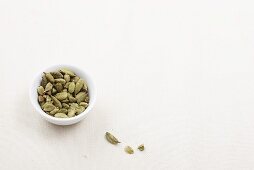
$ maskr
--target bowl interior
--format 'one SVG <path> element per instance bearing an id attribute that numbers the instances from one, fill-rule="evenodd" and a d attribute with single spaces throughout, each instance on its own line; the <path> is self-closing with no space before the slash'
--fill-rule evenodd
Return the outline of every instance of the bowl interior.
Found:
<path id="1" fill-rule="evenodd" d="M 38 73 L 32 83 L 30 90 L 30 97 L 32 104 L 39 113 L 45 118 L 51 122 L 57 124 L 59 124 L 59 122 L 67 122 L 74 121 L 74 123 L 81 120 L 84 115 L 89 112 L 94 105 L 95 101 L 95 87 L 93 82 L 89 75 L 84 71 L 74 66 L 68 65 L 55 65 L 57 66 L 52 66 L 45 69 Z M 56 71 L 62 68 L 67 68 L 71 70 L 76 73 L 76 75 L 83 79 L 87 84 L 88 88 L 89 100 L 89 104 L 85 111 L 74 117 L 68 118 L 56 118 L 52 116 L 49 115 L 42 110 L 38 102 L 38 99 L 37 88 L 40 84 L 42 75 L 43 75 L 43 71 L 44 72 Z M 74 124 L 72 123 L 66 123 L 69 124 Z"/>

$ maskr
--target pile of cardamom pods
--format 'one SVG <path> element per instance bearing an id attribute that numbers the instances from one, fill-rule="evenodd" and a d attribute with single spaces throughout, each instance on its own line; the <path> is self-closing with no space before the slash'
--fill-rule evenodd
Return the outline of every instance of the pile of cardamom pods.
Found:
<path id="1" fill-rule="evenodd" d="M 73 117 L 83 112 L 88 107 L 89 103 L 89 98 L 88 89 L 87 85 L 84 80 L 79 77 L 72 71 L 68 69 L 64 68 L 58 71 L 46 73 L 46 72 L 43 73 L 42 80 L 40 85 L 37 89 L 38 95 L 38 101 L 43 111 L 52 116 L 59 118 L 66 118 Z"/>

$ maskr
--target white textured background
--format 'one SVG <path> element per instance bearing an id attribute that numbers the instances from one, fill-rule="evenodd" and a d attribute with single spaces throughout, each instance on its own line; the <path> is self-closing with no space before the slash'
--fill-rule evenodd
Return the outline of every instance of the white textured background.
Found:
<path id="1" fill-rule="evenodd" d="M 0 0 L 0 109 L 0 170 L 7 170 L 86 170 L 225 170 L 254 170 L 254 19 L 253 0 L 133 0 L 94 0 L 90 1 L 78 0 L 71 1 L 63 0 Z M 92 74 L 98 88 L 98 99 L 94 109 L 85 120 L 78 124 L 67 127 L 61 127 L 50 124 L 40 118 L 31 106 L 28 96 L 29 85 L 35 73 L 45 67 L 58 63 L 68 63 L 84 68 Z M 118 146 L 109 145 L 104 139 L 104 131 L 110 131 L 125 143 Z M 145 143 L 146 151 L 128 155 L 124 153 L 123 148 L 126 143 L 134 147 L 141 143 Z"/>

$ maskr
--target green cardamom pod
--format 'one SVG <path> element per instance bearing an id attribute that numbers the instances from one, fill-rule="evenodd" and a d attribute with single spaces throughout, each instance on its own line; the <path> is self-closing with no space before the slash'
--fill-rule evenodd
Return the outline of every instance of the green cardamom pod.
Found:
<path id="1" fill-rule="evenodd" d="M 76 98 L 75 98 L 71 95 L 69 95 L 68 98 L 71 103 L 73 103 L 77 102 Z"/>
<path id="2" fill-rule="evenodd" d="M 49 73 L 44 73 L 48 81 L 51 81 L 49 82 L 54 83 L 55 80 L 53 76 Z"/>
<path id="3" fill-rule="evenodd" d="M 45 92 L 51 91 L 53 87 L 53 86 L 50 82 L 48 83 L 47 84 L 45 88 Z"/>
<path id="4" fill-rule="evenodd" d="M 67 92 L 60 92 L 62 93 L 57 93 L 55 96 L 57 99 L 61 101 L 66 99 L 67 97 Z"/>
<path id="5" fill-rule="evenodd" d="M 68 116 L 66 114 L 62 113 L 56 113 L 54 116 L 58 118 L 68 118 Z"/>
<path id="6" fill-rule="evenodd" d="M 44 101 L 43 101 L 39 103 L 42 109 L 43 109 L 43 107 L 46 102 Z"/>
<path id="7" fill-rule="evenodd" d="M 88 91 L 88 87 L 86 83 L 84 81 L 83 90 L 85 90 L 87 92 Z"/>
<path id="8" fill-rule="evenodd" d="M 80 93 L 80 91 L 82 88 L 84 84 L 84 81 L 81 79 L 79 79 L 76 84 L 75 89 L 75 96 L 79 91 Z"/>
<path id="9" fill-rule="evenodd" d="M 85 101 L 86 97 L 87 96 L 85 92 L 80 92 L 76 95 L 75 99 L 76 97 L 77 103 L 79 103 Z"/>
<path id="10" fill-rule="evenodd" d="M 71 82 L 67 82 L 64 86 L 64 88 L 68 89 L 69 85 Z"/>
<path id="11" fill-rule="evenodd" d="M 68 112 L 68 110 L 64 108 L 62 108 L 57 112 L 59 113 L 63 113 L 67 114 Z"/>
<path id="12" fill-rule="evenodd" d="M 73 82 L 71 82 L 68 87 L 68 89 L 69 93 L 73 93 L 75 89 L 75 83 Z"/>
<path id="13" fill-rule="evenodd" d="M 61 69 L 60 70 L 60 71 L 73 77 L 75 76 L 75 73 L 69 70 L 70 69 L 63 68 Z"/>
<path id="14" fill-rule="evenodd" d="M 44 102 L 45 100 L 46 99 L 42 96 L 38 96 L 38 101 L 40 102 Z"/>
<path id="15" fill-rule="evenodd" d="M 76 112 L 77 111 L 73 108 L 69 108 L 68 111 L 68 117 L 74 117 Z"/>
<path id="16" fill-rule="evenodd" d="M 54 88 L 52 88 L 52 94 L 56 94 L 57 92 L 58 91 Z"/>
<path id="17" fill-rule="evenodd" d="M 64 78 L 66 82 L 70 82 L 70 75 L 66 74 L 65 73 Z"/>
<path id="18" fill-rule="evenodd" d="M 80 106 L 76 103 L 71 103 L 69 104 L 71 108 L 75 108 L 75 109 L 79 107 Z"/>
<path id="19" fill-rule="evenodd" d="M 81 77 L 76 76 L 72 78 L 71 81 L 75 83 L 77 83 L 80 78 Z"/>
<path id="20" fill-rule="evenodd" d="M 50 73 L 55 79 L 62 78 L 63 78 L 63 76 L 60 72 L 56 71 L 54 72 L 50 72 Z"/>
<path id="21" fill-rule="evenodd" d="M 88 103 L 84 102 L 80 102 L 79 105 L 84 107 L 87 108 L 88 107 Z"/>
<path id="22" fill-rule="evenodd" d="M 51 111 L 55 109 L 55 107 L 52 103 L 48 103 L 48 102 L 43 105 L 43 110 L 46 111 Z"/>
<path id="23" fill-rule="evenodd" d="M 55 106 L 59 108 L 62 108 L 62 105 L 60 101 L 55 97 L 51 95 L 51 98 Z"/>
<path id="24" fill-rule="evenodd" d="M 37 91 L 39 95 L 43 95 L 44 94 L 44 90 L 43 86 L 39 86 L 37 89 Z"/>
<path id="25" fill-rule="evenodd" d="M 81 106 L 80 105 L 77 109 L 76 107 L 76 113 L 77 115 L 85 111 L 85 107 Z"/>
<path id="26" fill-rule="evenodd" d="M 63 108 L 68 109 L 70 106 L 68 104 L 64 103 L 62 103 Z"/>
<path id="27" fill-rule="evenodd" d="M 48 113 L 51 115 L 55 115 L 59 110 L 60 109 L 56 108 Z"/>
<path id="28" fill-rule="evenodd" d="M 58 78 L 60 79 L 55 79 L 56 84 L 57 83 L 60 83 L 64 85 L 66 83 L 65 79 Z"/>
<path id="29" fill-rule="evenodd" d="M 46 100 L 46 102 L 50 102 L 51 101 L 51 97 L 47 95 Z"/>
<path id="30" fill-rule="evenodd" d="M 88 103 L 89 101 L 89 96 L 86 96 L 85 98 L 85 102 Z"/>
<path id="31" fill-rule="evenodd" d="M 124 150 L 125 150 L 125 152 L 129 154 L 133 154 L 134 152 L 134 151 L 130 146 L 126 146 Z"/>
<path id="32" fill-rule="evenodd" d="M 41 86 L 43 86 L 45 88 L 48 82 L 46 77 L 44 73 L 42 77 Z"/>
<path id="33" fill-rule="evenodd" d="M 57 83 L 56 82 L 55 87 L 57 91 L 57 92 L 61 92 L 63 89 L 63 85 L 61 83 Z"/>
<path id="34" fill-rule="evenodd" d="M 69 100 L 67 99 L 65 99 L 60 102 L 64 103 L 69 103 Z"/>
<path id="35" fill-rule="evenodd" d="M 115 145 L 121 142 L 118 141 L 118 139 L 108 132 L 107 133 L 106 131 L 105 136 L 108 142 Z"/>
<path id="36" fill-rule="evenodd" d="M 144 144 L 142 144 L 138 146 L 138 148 L 140 151 L 144 151 L 145 147 L 144 148 Z"/>

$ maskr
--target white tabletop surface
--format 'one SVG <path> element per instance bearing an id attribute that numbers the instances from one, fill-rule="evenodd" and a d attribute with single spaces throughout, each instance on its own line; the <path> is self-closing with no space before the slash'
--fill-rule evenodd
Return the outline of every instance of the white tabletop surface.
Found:
<path id="1" fill-rule="evenodd" d="M 1 93 L 0 104 L 1 108 L 0 127 L 0 170 L 156 170 L 254 170 L 254 19 L 253 0 L 171 0 L 94 0 L 90 1 L 78 0 L 71 1 L 63 0 L 0 0 L 0 57 Z M 60 63 L 69 63 L 83 68 L 91 73 L 98 90 L 97 101 L 94 110 L 90 112 L 86 119 L 76 125 L 64 127 L 53 125 L 43 120 L 35 111 L 30 103 L 28 93 L 30 83 L 36 73 L 45 67 Z M 144 152 L 135 151 L 135 155 L 128 155 L 122 150 L 126 144 L 135 147 L 143 142 L 147 148 Z M 104 136 L 105 131 L 110 131 L 123 142 L 115 147 L 105 141 Z"/>

